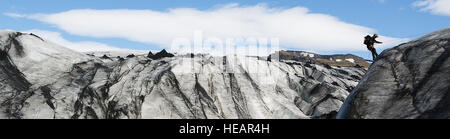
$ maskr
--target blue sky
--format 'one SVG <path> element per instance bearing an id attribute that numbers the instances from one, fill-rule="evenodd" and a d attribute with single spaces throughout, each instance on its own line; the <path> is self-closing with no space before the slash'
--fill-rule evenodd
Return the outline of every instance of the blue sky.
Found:
<path id="1" fill-rule="evenodd" d="M 60 33 L 60 36 L 70 42 L 95 42 L 121 48 L 132 49 L 150 49 L 157 50 L 165 47 L 161 46 L 164 42 L 140 41 L 139 39 L 110 35 L 95 35 L 85 34 L 91 32 L 78 32 L 73 29 L 69 29 L 61 27 L 60 20 L 54 21 L 45 21 L 31 17 L 30 15 L 40 14 L 54 14 L 79 9 L 107 10 L 121 9 L 136 10 L 148 10 L 157 12 L 166 13 L 171 9 L 186 8 L 192 8 L 198 11 L 202 11 L 206 13 L 224 5 L 234 3 L 238 4 L 238 9 L 245 11 L 245 7 L 251 7 L 260 4 L 265 4 L 265 9 L 291 9 L 297 7 L 307 8 L 311 14 L 302 18 L 316 17 L 314 14 L 321 14 L 331 16 L 338 19 L 340 23 L 346 23 L 372 29 L 370 32 L 377 33 L 390 38 L 405 38 L 412 39 L 433 31 L 449 27 L 450 20 L 450 16 L 444 12 L 440 12 L 431 8 L 450 8 L 450 5 L 433 6 L 432 3 L 428 3 L 430 8 L 424 9 L 428 5 L 420 5 L 414 4 L 417 0 L 317 0 L 284 0 L 280 1 L 260 0 L 248 0 L 244 1 L 224 0 L 162 0 L 158 1 L 150 0 L 75 0 L 70 1 L 52 0 L 28 1 L 30 0 L 5 0 L 0 7 L 1 11 L 0 20 L 0 28 L 22 31 L 35 30 L 39 30 Z M 294 41 L 287 43 L 282 42 L 288 39 L 280 38 L 281 45 L 285 44 L 284 48 L 299 50 L 309 50 L 324 53 L 352 53 L 367 58 L 367 52 L 362 49 L 354 50 L 351 48 L 340 50 L 337 45 L 335 50 L 333 44 L 328 44 L 330 51 L 321 49 L 315 50 L 319 45 L 312 43 L 297 43 Z M 11 16 L 10 13 L 27 16 L 15 17 Z M 391 46 L 385 46 L 381 48 L 389 48 L 396 44 L 390 44 Z M 363 28 L 361 32 L 367 31 Z M 134 14 L 137 12 L 132 12 L 129 14 Z M 293 22 L 292 26 L 297 26 Z M 327 34 L 325 30 L 321 32 Z M 447 0 L 438 0 L 441 1 L 449 1 Z M 311 45 L 310 49 L 307 45 Z"/>

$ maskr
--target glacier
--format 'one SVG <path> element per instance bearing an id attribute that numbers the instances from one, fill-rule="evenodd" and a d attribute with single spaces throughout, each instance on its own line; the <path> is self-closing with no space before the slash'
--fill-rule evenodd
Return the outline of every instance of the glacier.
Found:
<path id="1" fill-rule="evenodd" d="M 0 34 L 0 119 L 291 119 L 334 118 L 346 98 L 366 72 L 364 67 L 348 67 L 330 66 L 302 61 L 288 61 L 268 60 L 255 57 L 237 55 L 213 56 L 206 54 L 185 55 L 181 54 L 156 60 L 151 59 L 144 54 L 138 54 L 134 57 L 116 57 L 107 52 L 86 54 L 74 51 L 45 40 L 36 35 L 4 30 Z M 108 57 L 100 57 L 106 53 Z"/>

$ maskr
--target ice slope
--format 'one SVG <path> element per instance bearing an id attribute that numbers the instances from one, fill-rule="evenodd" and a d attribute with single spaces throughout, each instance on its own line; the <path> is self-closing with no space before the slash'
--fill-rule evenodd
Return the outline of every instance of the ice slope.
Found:
<path id="1" fill-rule="evenodd" d="M 450 118 L 450 97 L 449 93 L 450 87 L 450 28 L 446 28 L 429 34 L 420 38 L 383 51 L 377 59 L 372 65 L 365 76 L 347 99 L 345 104 L 341 109 L 337 118 L 362 119 L 446 119 Z"/>
<path id="2" fill-rule="evenodd" d="M 299 62 L 279 62 L 275 60 L 269 61 L 251 57 L 230 55 L 225 57 L 216 57 L 208 55 L 178 56 L 154 60 L 142 55 L 131 58 L 120 59 L 115 57 L 104 59 L 79 53 L 41 39 L 37 36 L 10 31 L 0 31 L 0 38 L 1 42 L 0 47 L 0 118 L 5 118 L 82 119 L 99 118 L 104 119 L 169 118 L 226 119 L 274 118 L 299 119 L 308 118 L 331 118 L 336 114 L 350 90 L 354 88 L 365 73 L 364 68 L 352 67 L 331 67 Z"/>
<path id="3" fill-rule="evenodd" d="M 18 35 L 14 39 L 18 41 L 19 45 L 13 45 L 9 50 L 9 54 L 11 59 L 20 71 L 26 75 L 28 81 L 33 84 L 40 85 L 52 82 L 54 82 L 56 77 L 65 72 L 68 72 L 72 65 L 79 62 L 88 60 L 88 57 L 82 54 L 74 52 L 71 50 L 41 39 L 39 37 L 27 34 L 21 34 L 17 32 L 5 31 L 0 31 L 0 37 L 1 35 L 0 41 L 3 47 L 0 47 L 3 50 L 7 49 L 4 46 L 14 41 L 9 35 Z M 42 80 L 44 77 L 46 80 Z M 54 78 L 47 78 L 52 77 Z"/>

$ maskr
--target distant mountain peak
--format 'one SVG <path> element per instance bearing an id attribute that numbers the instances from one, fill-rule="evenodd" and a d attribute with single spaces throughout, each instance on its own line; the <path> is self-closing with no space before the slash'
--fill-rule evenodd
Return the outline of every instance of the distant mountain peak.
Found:
<path id="1" fill-rule="evenodd" d="M 351 54 L 344 54 L 326 55 L 322 55 L 310 52 L 302 51 L 284 50 L 282 50 L 278 52 L 280 60 L 284 61 L 288 60 L 288 61 L 309 62 L 321 64 L 324 64 L 332 66 L 348 67 L 361 66 L 367 68 L 371 65 L 364 59 L 358 56 Z"/>

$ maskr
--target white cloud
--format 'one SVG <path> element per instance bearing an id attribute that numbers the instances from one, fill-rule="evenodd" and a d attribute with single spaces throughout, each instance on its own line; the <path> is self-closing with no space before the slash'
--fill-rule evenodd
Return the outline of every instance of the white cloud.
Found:
<path id="1" fill-rule="evenodd" d="M 87 41 L 79 42 L 72 42 L 67 40 L 62 37 L 60 33 L 56 32 L 42 30 L 34 29 L 33 30 L 23 31 L 22 32 L 35 34 L 44 39 L 60 45 L 71 49 L 77 51 L 81 52 L 100 51 L 101 51 L 122 50 L 119 48 L 100 43 L 96 42 Z"/>
<path id="2" fill-rule="evenodd" d="M 23 18 L 27 16 L 19 14 L 13 13 L 4 13 L 4 15 L 15 18 Z"/>
<path id="3" fill-rule="evenodd" d="M 207 10 L 201 10 L 185 8 L 170 9 L 166 11 L 140 10 L 119 9 L 115 10 L 104 10 L 84 9 L 72 10 L 64 12 L 51 14 L 42 14 L 20 15 L 27 18 L 36 20 L 54 25 L 59 28 L 72 34 L 91 37 L 108 38 L 122 38 L 137 42 L 161 45 L 162 47 L 169 48 L 173 40 L 179 37 L 183 37 L 192 39 L 195 30 L 202 30 L 204 39 L 210 37 L 216 37 L 221 39 L 230 38 L 264 37 L 266 38 L 275 37 L 279 38 L 280 46 L 285 47 L 316 51 L 360 51 L 366 49 L 362 42 L 365 35 L 376 33 L 375 29 L 344 22 L 333 16 L 324 14 L 310 12 L 307 8 L 302 7 L 284 8 L 271 8 L 266 5 L 262 4 L 251 6 L 240 6 L 237 4 L 229 4 L 220 6 Z M 404 39 L 382 36 L 380 41 L 390 40 L 380 47 L 392 46 L 406 40 Z"/>
<path id="4" fill-rule="evenodd" d="M 419 10 L 424 11 L 428 11 L 434 14 L 448 16 L 450 16 L 450 0 L 424 0 L 420 1 L 417 1 L 412 4 L 414 8 L 415 7 L 420 7 L 421 9 Z"/>

